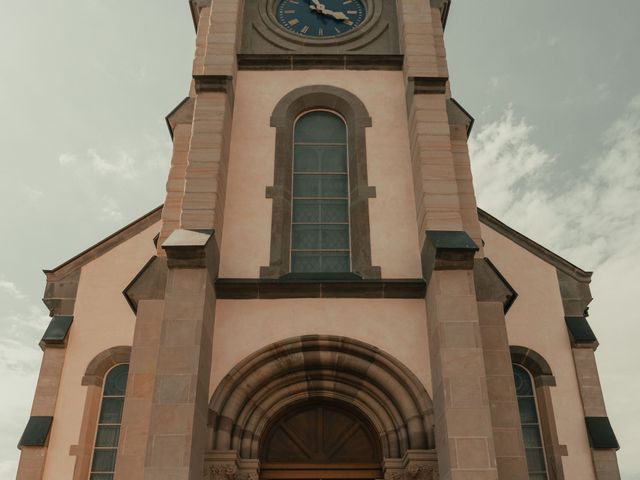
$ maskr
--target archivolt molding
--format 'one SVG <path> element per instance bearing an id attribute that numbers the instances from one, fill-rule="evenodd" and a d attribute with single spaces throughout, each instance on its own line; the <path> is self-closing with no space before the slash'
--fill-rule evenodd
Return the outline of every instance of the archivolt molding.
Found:
<path id="1" fill-rule="evenodd" d="M 82 379 L 82 385 L 86 386 L 89 385 L 102 386 L 105 375 L 113 366 L 123 363 L 129 363 L 131 354 L 131 346 L 117 346 L 108 349 L 100 353 L 93 358 L 89 364 Z"/>
<path id="2" fill-rule="evenodd" d="M 348 403 L 359 409 L 368 418 L 380 437 L 383 456 L 387 458 L 400 458 L 409 450 L 434 448 L 432 401 L 415 375 L 403 364 L 378 348 L 349 338 L 313 335 L 288 339 L 266 347 L 245 359 L 224 378 L 216 390 L 210 402 L 212 437 L 212 449 L 218 451 L 237 451 L 242 459 L 257 459 L 260 439 L 271 419 L 288 406 L 312 399 L 330 399 Z"/>
<path id="3" fill-rule="evenodd" d="M 556 382 L 551 369 L 547 361 L 540 354 L 533 350 L 522 346 L 510 346 L 510 348 L 512 363 L 520 365 L 527 369 L 531 374 L 534 380 L 536 386 L 555 386 Z"/>

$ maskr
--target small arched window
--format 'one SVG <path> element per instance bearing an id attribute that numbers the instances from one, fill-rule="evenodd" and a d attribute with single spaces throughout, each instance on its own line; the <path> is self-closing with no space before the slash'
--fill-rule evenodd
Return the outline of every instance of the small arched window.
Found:
<path id="1" fill-rule="evenodd" d="M 332 112 L 319 110 L 308 112 L 297 119 L 294 130 L 294 146 L 293 163 L 291 269 L 292 273 L 350 272 L 349 186 L 347 128 L 342 118 Z"/>
<path id="2" fill-rule="evenodd" d="M 116 457 L 120 431 L 129 366 L 128 364 L 120 364 L 110 370 L 105 379 L 93 453 L 91 467 L 90 480 L 113 480 L 115 471 Z"/>
<path id="3" fill-rule="evenodd" d="M 521 425 L 530 480 L 548 480 L 544 448 L 542 438 L 537 405 L 533 383 L 530 373 L 521 366 L 514 364 L 513 368 L 516 393 L 521 421 Z"/>

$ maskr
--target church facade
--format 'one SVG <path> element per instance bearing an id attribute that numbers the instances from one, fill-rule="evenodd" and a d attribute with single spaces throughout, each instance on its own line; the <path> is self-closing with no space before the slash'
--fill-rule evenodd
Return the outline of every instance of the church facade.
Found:
<path id="1" fill-rule="evenodd" d="M 590 275 L 476 207 L 467 142 L 474 120 L 451 95 L 443 36 L 450 5 L 448 0 L 190 0 L 197 37 L 190 94 L 166 118 L 174 146 L 163 205 L 55 269 L 46 271 L 45 302 L 53 318 L 41 341 L 43 359 L 30 418 L 20 441 L 19 480 L 303 480 L 307 479 L 408 480 L 619 480 L 616 452 L 619 447 L 607 416 L 594 355 L 598 343 L 587 321 Z"/>

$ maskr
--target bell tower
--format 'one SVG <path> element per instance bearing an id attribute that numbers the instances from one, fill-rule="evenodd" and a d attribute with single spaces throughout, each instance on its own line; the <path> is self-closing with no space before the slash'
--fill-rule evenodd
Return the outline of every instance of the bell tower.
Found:
<path id="1" fill-rule="evenodd" d="M 503 381 L 512 381 L 499 278 L 484 264 L 481 237 L 466 142 L 473 120 L 451 96 L 443 37 L 449 8 L 447 0 L 190 0 L 197 35 L 192 82 L 188 97 L 167 117 L 174 143 L 155 269 L 163 272 L 164 291 L 139 298 L 130 379 L 152 379 L 153 390 L 128 403 L 123 424 L 148 417 L 148 429 L 128 428 L 119 456 L 116 478 L 200 479 L 211 425 L 208 403 L 215 319 L 219 297 L 313 300 L 318 297 L 359 298 L 378 296 L 423 298 L 426 313 L 436 442 L 440 479 L 527 479 L 515 397 L 502 398 Z M 427 281 L 424 293 L 416 292 L 416 277 Z"/>

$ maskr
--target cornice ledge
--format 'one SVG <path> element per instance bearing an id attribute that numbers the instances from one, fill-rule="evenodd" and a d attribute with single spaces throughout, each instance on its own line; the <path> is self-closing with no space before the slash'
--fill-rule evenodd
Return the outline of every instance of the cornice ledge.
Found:
<path id="1" fill-rule="evenodd" d="M 475 120 L 468 111 L 461 106 L 461 104 L 454 99 L 451 98 L 447 100 L 447 112 L 449 119 L 450 125 L 465 125 L 468 139 L 470 135 L 475 121 Z"/>
<path id="2" fill-rule="evenodd" d="M 428 285 L 433 271 L 446 270 L 473 270 L 474 266 L 474 257 L 479 248 L 466 232 L 462 231 L 426 231 L 426 238 L 422 250 L 422 265 L 423 275 Z"/>
<path id="3" fill-rule="evenodd" d="M 191 124 L 193 121 L 193 117 L 195 102 L 194 98 L 186 97 L 165 117 L 165 120 L 170 133 L 172 140 L 174 136 L 174 131 L 177 126 L 181 124 Z"/>
<path id="4" fill-rule="evenodd" d="M 447 83 L 450 79 L 447 77 L 435 77 L 413 76 L 408 78 L 409 86 L 408 90 L 411 95 L 426 94 L 445 94 Z"/>
<path id="5" fill-rule="evenodd" d="M 233 77 L 228 75 L 219 75 L 197 74 L 192 76 L 195 82 L 195 87 L 196 93 L 211 92 L 216 92 L 225 93 L 228 95 L 233 96 Z"/>
<path id="6" fill-rule="evenodd" d="M 150 259 L 122 292 L 133 312 L 137 313 L 139 301 L 144 300 L 158 300 L 164 298 L 168 269 L 166 257 L 155 256 Z"/>
<path id="7" fill-rule="evenodd" d="M 212 0 L 189 0 L 189 5 L 194 26 L 195 31 L 197 32 L 200 16 L 201 11 L 205 8 L 210 6 Z"/>
<path id="8" fill-rule="evenodd" d="M 167 264 L 169 269 L 178 268 L 205 268 L 209 270 L 212 280 L 216 280 L 219 262 L 219 253 L 214 230 L 195 230 L 177 229 L 165 241 L 162 246 L 166 253 L 167 257 Z"/>
<path id="9" fill-rule="evenodd" d="M 502 303 L 504 313 L 506 314 L 517 298 L 518 294 L 491 261 L 488 258 L 474 259 L 474 280 L 476 293 L 476 297 L 479 302 L 493 302 Z"/>
<path id="10" fill-rule="evenodd" d="M 432 8 L 438 8 L 441 13 L 441 18 L 442 26 L 443 30 L 445 30 L 451 6 L 452 0 L 430 0 Z"/>
<path id="11" fill-rule="evenodd" d="M 68 335 L 70 329 L 74 318 L 72 315 L 54 315 L 51 320 L 39 344 L 40 347 L 43 351 L 47 348 L 66 348 Z"/>

